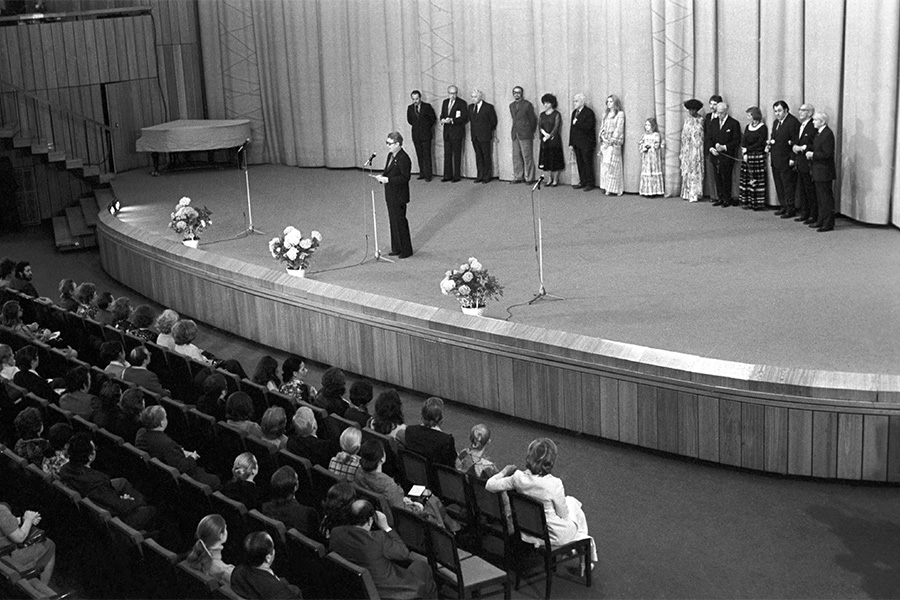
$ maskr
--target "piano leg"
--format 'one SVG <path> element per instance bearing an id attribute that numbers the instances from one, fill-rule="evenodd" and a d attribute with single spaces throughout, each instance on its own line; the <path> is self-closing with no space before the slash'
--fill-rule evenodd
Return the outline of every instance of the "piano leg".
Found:
<path id="1" fill-rule="evenodd" d="M 153 160 L 154 169 L 151 174 L 151 175 L 155 177 L 159 175 L 159 152 L 152 152 L 151 154 L 152 162 Z"/>

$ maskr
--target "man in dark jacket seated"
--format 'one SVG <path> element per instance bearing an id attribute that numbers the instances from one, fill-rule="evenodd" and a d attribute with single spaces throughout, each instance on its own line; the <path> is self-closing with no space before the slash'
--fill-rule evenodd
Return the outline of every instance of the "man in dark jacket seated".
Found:
<path id="1" fill-rule="evenodd" d="M 424 403 L 421 410 L 423 425 L 408 426 L 405 433 L 405 445 L 407 449 L 423 456 L 431 463 L 454 467 L 457 455 L 455 447 L 455 441 L 452 435 L 441 431 L 440 426 L 443 420 L 443 401 L 436 397 L 430 397 Z"/>
<path id="2" fill-rule="evenodd" d="M 272 475 L 270 488 L 272 500 L 262 505 L 262 513 L 266 516 L 281 521 L 288 529 L 295 528 L 301 533 L 313 539 L 318 538 L 319 522 L 319 516 L 316 510 L 310 507 L 302 505 L 296 499 L 295 495 L 299 488 L 299 478 L 292 466 L 282 466 Z"/>
<path id="3" fill-rule="evenodd" d="M 115 517 L 119 518 L 134 529 L 143 530 L 154 528 L 157 512 L 153 506 L 149 506 L 142 495 L 124 478 L 112 479 L 104 473 L 90 467 L 96 456 L 96 449 L 89 433 L 82 432 L 73 436 L 68 444 L 69 461 L 59 469 L 59 477 L 63 483 L 110 512 Z"/>
<path id="4" fill-rule="evenodd" d="M 314 464 L 318 464 L 327 468 L 331 458 L 337 451 L 337 446 L 328 440 L 320 439 L 316 436 L 318 425 L 313 412 L 309 407 L 301 406 L 296 412 L 293 418 L 295 433 L 289 436 L 286 447 L 288 451 L 308 459 Z"/>
<path id="5" fill-rule="evenodd" d="M 283 579 L 276 576 L 271 568 L 275 558 L 275 549 L 273 540 L 268 533 L 258 531 L 249 534 L 244 540 L 245 562 L 236 566 L 231 575 L 230 583 L 233 591 L 245 598 L 251 599 L 288 599 L 301 598 L 300 590 Z"/>
<path id="6" fill-rule="evenodd" d="M 143 426 L 137 433 L 135 439 L 135 446 L 155 458 L 200 482 L 210 486 L 214 491 L 220 488 L 221 481 L 216 475 L 208 473 L 196 464 L 196 460 L 200 456 L 194 451 L 186 451 L 174 440 L 164 432 L 168 424 L 166 412 L 162 406 L 154 405 L 145 408 L 141 414 L 141 422 Z"/>
<path id="7" fill-rule="evenodd" d="M 351 562 L 368 570 L 381 597 L 400 600 L 437 597 L 435 585 L 430 567 L 425 561 L 410 560 L 410 552 L 398 534 L 390 528 L 384 514 L 375 510 L 369 500 L 355 500 L 349 508 L 349 524 L 333 528 L 329 542 L 329 549 L 339 554 Z M 409 562 L 409 567 L 402 567 L 394 561 Z M 373 531 L 373 525 L 377 525 L 377 530 Z"/>

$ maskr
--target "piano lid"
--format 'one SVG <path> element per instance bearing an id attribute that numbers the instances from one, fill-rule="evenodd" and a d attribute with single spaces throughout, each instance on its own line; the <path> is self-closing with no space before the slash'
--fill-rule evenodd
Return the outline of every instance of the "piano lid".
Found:
<path id="1" fill-rule="evenodd" d="M 251 137 L 250 120 L 178 120 L 141 129 L 141 136 L 136 143 L 136 151 L 141 152 L 170 152 L 201 151 L 236 147 L 241 145 Z"/>

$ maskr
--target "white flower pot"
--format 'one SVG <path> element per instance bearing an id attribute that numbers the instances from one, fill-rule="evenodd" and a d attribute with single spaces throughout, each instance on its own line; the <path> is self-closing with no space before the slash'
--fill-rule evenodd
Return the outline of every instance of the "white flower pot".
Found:
<path id="1" fill-rule="evenodd" d="M 200 239 L 186 239 L 181 242 L 186 246 L 193 248 L 198 248 L 199 240 Z"/>
<path id="2" fill-rule="evenodd" d="M 468 315 L 481 317 L 484 316 L 485 308 L 484 306 L 474 307 L 468 307 L 460 306 L 463 313 Z"/>
<path id="3" fill-rule="evenodd" d="M 292 276 L 301 278 L 305 278 L 305 274 L 306 270 L 301 268 L 297 269 L 286 268 L 287 273 Z"/>

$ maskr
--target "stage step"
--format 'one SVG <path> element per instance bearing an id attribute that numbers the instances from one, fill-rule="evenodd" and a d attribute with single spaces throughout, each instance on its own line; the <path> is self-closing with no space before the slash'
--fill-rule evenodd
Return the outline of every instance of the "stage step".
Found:
<path id="1" fill-rule="evenodd" d="M 74 237 L 80 237 L 93 234 L 92 233 L 85 220 L 84 215 L 80 206 L 73 206 L 65 209 L 66 217 L 70 234 Z"/>
<path id="2" fill-rule="evenodd" d="M 13 142 L 13 148 L 28 148 L 39 142 L 36 140 L 34 140 L 27 138 L 14 137 Z"/>
<path id="3" fill-rule="evenodd" d="M 57 249 L 64 251 L 73 250 L 82 248 L 81 242 L 73 237 L 69 229 L 67 220 L 65 216 L 57 216 L 52 218 L 55 242 Z"/>
<path id="4" fill-rule="evenodd" d="M 18 131 L 18 126 L 13 123 L 9 123 L 5 124 L 0 124 L 0 139 L 9 139 L 13 138 Z"/>
<path id="5" fill-rule="evenodd" d="M 84 221 L 91 230 L 95 229 L 99 221 L 98 212 L 99 214 L 99 208 L 97 199 L 92 196 L 86 196 L 81 198 L 79 202 Z"/>

